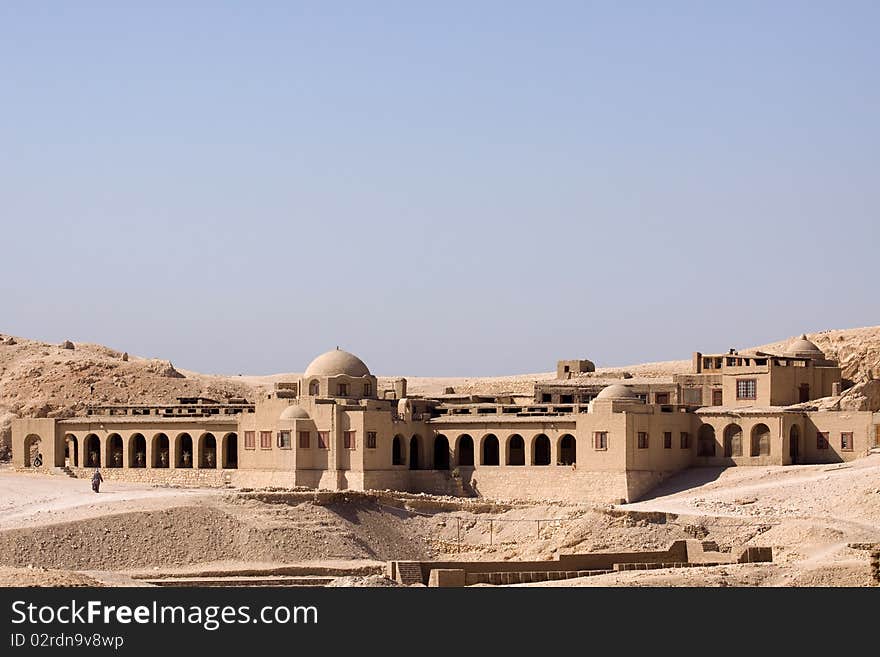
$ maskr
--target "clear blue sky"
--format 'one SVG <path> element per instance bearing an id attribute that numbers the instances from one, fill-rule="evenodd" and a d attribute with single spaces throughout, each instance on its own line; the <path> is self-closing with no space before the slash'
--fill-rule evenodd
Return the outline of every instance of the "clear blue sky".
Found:
<path id="1" fill-rule="evenodd" d="M 880 323 L 877 284 L 880 267 L 880 2 L 140 2 L 7 2 L 0 3 L 0 331 L 40 339 L 100 342 L 141 355 L 170 358 L 177 366 L 209 372 L 254 373 L 301 370 L 315 354 L 337 345 L 361 355 L 376 374 L 487 375 L 551 370 L 557 358 L 588 357 L 603 365 L 617 365 L 761 343 L 804 331 Z"/>

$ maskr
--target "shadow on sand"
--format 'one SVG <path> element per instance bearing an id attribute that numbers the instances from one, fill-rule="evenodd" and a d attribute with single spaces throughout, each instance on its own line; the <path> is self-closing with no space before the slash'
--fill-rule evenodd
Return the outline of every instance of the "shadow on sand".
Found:
<path id="1" fill-rule="evenodd" d="M 647 501 L 675 494 L 716 481 L 726 468 L 722 467 L 697 467 L 690 468 L 667 479 L 639 499 L 635 503 Z"/>

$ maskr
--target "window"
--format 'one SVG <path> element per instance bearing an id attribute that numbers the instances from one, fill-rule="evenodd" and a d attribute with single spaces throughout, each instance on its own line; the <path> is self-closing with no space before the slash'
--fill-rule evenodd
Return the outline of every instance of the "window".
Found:
<path id="1" fill-rule="evenodd" d="M 339 383 L 337 387 L 338 393 L 339 396 L 344 397 L 349 395 L 349 387 L 347 383 Z"/>
<path id="2" fill-rule="evenodd" d="M 255 431 L 244 431 L 244 445 L 245 449 L 255 449 Z"/>
<path id="3" fill-rule="evenodd" d="M 714 389 L 712 392 L 712 406 L 723 406 L 723 391 L 720 389 Z"/>
<path id="4" fill-rule="evenodd" d="M 594 432 L 594 448 L 597 450 L 606 450 L 608 446 L 608 432 Z"/>
<path id="5" fill-rule="evenodd" d="M 684 404 L 698 406 L 703 404 L 703 393 L 702 388 L 682 388 L 683 402 Z"/>
<path id="6" fill-rule="evenodd" d="M 821 450 L 825 450 L 829 448 L 829 444 L 828 439 L 829 435 L 828 432 L 817 432 L 817 449 Z"/>
<path id="7" fill-rule="evenodd" d="M 364 396 L 368 396 L 367 397 L 372 395 L 372 384 L 370 383 L 365 383 L 363 386 L 363 392 Z"/>
<path id="8" fill-rule="evenodd" d="M 345 431 L 343 437 L 343 442 L 344 448 L 349 449 L 355 449 L 356 445 L 355 438 L 356 431 Z"/>
<path id="9" fill-rule="evenodd" d="M 853 432 L 841 432 L 841 450 L 846 451 L 853 451 Z"/>
<path id="10" fill-rule="evenodd" d="M 680 449 L 690 449 L 690 437 L 688 432 L 680 432 Z"/>
<path id="11" fill-rule="evenodd" d="M 369 449 L 375 449 L 377 446 L 377 432 L 367 432 L 366 437 L 366 447 Z"/>
<path id="12" fill-rule="evenodd" d="M 738 379 L 736 383 L 737 385 L 737 399 L 753 400 L 756 399 L 757 381 L 756 379 Z"/>
<path id="13" fill-rule="evenodd" d="M 573 403 L 573 395 L 568 394 L 570 395 L 561 395 L 560 398 L 560 403 L 565 404 L 569 404 Z"/>
<path id="14" fill-rule="evenodd" d="M 648 432 L 638 432 L 638 449 L 648 449 Z"/>
<path id="15" fill-rule="evenodd" d="M 299 431 L 299 447 L 307 450 L 310 446 L 310 431 Z"/>
<path id="16" fill-rule="evenodd" d="M 551 394 L 546 393 L 542 393 L 541 399 L 542 403 L 550 403 L 552 398 L 551 399 Z"/>
<path id="17" fill-rule="evenodd" d="M 283 430 L 278 432 L 277 439 L 277 444 L 278 448 L 283 449 L 290 449 L 292 445 L 291 444 L 291 432 L 288 430 Z"/>
<path id="18" fill-rule="evenodd" d="M 272 431 L 260 431 L 260 445 L 261 449 L 271 449 L 271 443 Z"/>
<path id="19" fill-rule="evenodd" d="M 665 392 L 659 393 L 655 393 L 655 403 L 660 405 L 664 405 L 669 404 L 669 393 Z"/>
<path id="20" fill-rule="evenodd" d="M 329 432 L 325 431 L 318 431 L 318 449 L 329 449 Z"/>
<path id="21" fill-rule="evenodd" d="M 664 435 L 664 449 L 671 449 L 672 447 L 672 432 L 665 432 Z"/>

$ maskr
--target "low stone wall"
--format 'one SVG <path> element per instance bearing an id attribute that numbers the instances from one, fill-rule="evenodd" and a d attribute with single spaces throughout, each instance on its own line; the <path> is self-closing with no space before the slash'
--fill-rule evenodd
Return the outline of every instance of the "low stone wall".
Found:
<path id="1" fill-rule="evenodd" d="M 477 561 L 473 562 L 451 561 L 390 562 L 385 570 L 389 578 L 401 580 L 401 574 L 419 572 L 423 583 L 428 583 L 432 572 L 437 570 L 460 571 L 465 573 L 467 583 L 493 581 L 485 575 L 499 576 L 510 581 L 527 581 L 513 575 L 529 573 L 529 577 L 534 578 L 534 573 L 547 573 L 545 578 L 527 580 L 534 581 L 584 575 L 550 575 L 554 573 L 606 572 L 624 569 L 644 569 L 664 567 L 671 564 L 681 568 L 690 565 L 716 565 L 728 563 L 772 562 L 772 549 L 768 547 L 753 547 L 744 549 L 738 554 L 707 550 L 703 542 L 695 540 L 680 540 L 672 543 L 667 550 L 638 552 L 611 552 L 559 555 L 556 559 L 548 561 Z"/>
<path id="2" fill-rule="evenodd" d="M 190 487 L 225 487 L 231 476 L 227 474 L 235 471 L 209 469 L 198 469 L 186 468 L 174 469 L 152 468 L 116 468 L 104 467 L 99 469 L 104 481 L 125 481 L 156 485 L 176 485 Z M 67 469 L 78 478 L 90 482 L 95 468 L 70 467 Z"/>
<path id="3" fill-rule="evenodd" d="M 120 480 L 155 485 L 173 485 L 189 487 L 243 487 L 256 488 L 275 487 L 284 488 L 305 487 L 328 490 L 393 490 L 405 492 L 464 497 L 476 497 L 494 500 L 551 500 L 593 504 L 608 504 L 634 500 L 655 486 L 671 473 L 586 471 L 564 466 L 535 466 L 459 468 L 457 478 L 452 471 L 395 469 L 378 471 L 326 470 L 257 470 L 190 468 L 123 468 L 101 467 L 101 474 L 106 481 Z M 68 471 L 78 478 L 90 480 L 94 468 L 68 467 Z M 63 474 L 61 469 L 44 467 L 20 469 L 24 471 Z"/>
<path id="4" fill-rule="evenodd" d="M 627 475 L 622 472 L 594 471 L 577 469 L 567 466 L 522 466 L 518 467 L 481 468 L 469 471 L 462 469 L 462 485 L 466 491 L 471 491 L 478 496 L 493 499 L 522 499 L 538 501 L 549 500 L 602 504 L 615 503 L 628 499 L 628 488 Z"/>
<path id="5" fill-rule="evenodd" d="M 223 487 L 255 488 L 274 487 L 291 488 L 297 485 L 295 473 L 290 471 L 182 468 L 171 469 L 157 468 L 105 468 L 100 469 L 104 481 L 124 481 L 155 485 L 168 485 L 186 487 L 206 487 L 210 488 Z M 78 478 L 90 481 L 94 468 L 72 468 L 68 470 Z"/>

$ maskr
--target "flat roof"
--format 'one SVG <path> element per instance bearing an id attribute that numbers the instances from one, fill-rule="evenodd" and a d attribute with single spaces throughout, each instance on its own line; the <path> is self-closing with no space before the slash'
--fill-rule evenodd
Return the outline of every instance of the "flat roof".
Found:
<path id="1" fill-rule="evenodd" d="M 581 376 L 568 379 L 556 379 L 536 382 L 535 386 L 544 386 L 548 385 L 561 386 L 590 387 L 588 386 L 607 386 L 616 384 L 627 385 L 674 385 L 673 376 L 651 377 L 615 378 L 606 378 Z"/>
<path id="2" fill-rule="evenodd" d="M 192 422 L 208 424 L 227 424 L 237 427 L 238 415 L 212 414 L 210 415 L 178 415 L 168 416 L 146 415 L 129 415 L 125 416 L 117 415 L 96 415 L 59 419 L 58 424 L 89 424 L 93 425 L 110 424 L 130 424 L 134 423 L 143 425 L 164 424 L 170 424 Z"/>

